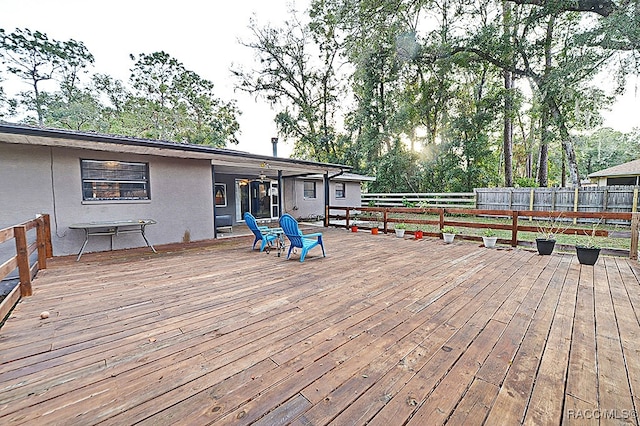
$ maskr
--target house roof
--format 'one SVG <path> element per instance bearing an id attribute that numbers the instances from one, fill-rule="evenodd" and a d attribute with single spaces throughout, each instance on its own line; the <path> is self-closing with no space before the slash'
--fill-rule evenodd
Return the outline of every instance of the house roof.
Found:
<path id="1" fill-rule="evenodd" d="M 253 173 L 257 170 L 269 177 L 276 177 L 279 171 L 285 176 L 292 176 L 316 173 L 327 173 L 332 174 L 341 173 L 352 168 L 345 165 L 252 154 L 247 152 L 208 146 L 104 134 L 92 132 L 82 132 L 48 128 L 44 128 L 8 123 L 0 123 L 0 142 L 27 145 L 51 146 L 113 152 L 180 158 L 199 159 L 207 159 L 211 161 L 217 172 L 226 173 Z"/>
<path id="2" fill-rule="evenodd" d="M 376 179 L 375 177 L 353 173 L 346 172 L 339 175 L 330 178 L 335 181 L 347 181 L 356 182 L 371 181 L 375 181 Z M 316 179 L 320 180 L 323 179 L 323 175 L 318 174 L 314 175 L 310 175 L 305 178 L 312 179 Z"/>
<path id="3" fill-rule="evenodd" d="M 640 175 L 640 159 L 632 161 L 615 166 L 602 170 L 590 174 L 587 176 L 591 178 L 594 177 L 625 176 L 633 176 Z"/>

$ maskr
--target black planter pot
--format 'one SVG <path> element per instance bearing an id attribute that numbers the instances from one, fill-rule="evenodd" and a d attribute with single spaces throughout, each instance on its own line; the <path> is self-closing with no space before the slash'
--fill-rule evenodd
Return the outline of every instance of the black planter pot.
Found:
<path id="1" fill-rule="evenodd" d="M 545 239 L 541 238 L 537 238 L 536 241 L 537 249 L 539 254 L 542 255 L 550 255 L 553 251 L 555 244 L 556 241 L 554 240 Z"/>
<path id="2" fill-rule="evenodd" d="M 576 246 L 576 251 L 578 259 L 580 264 L 587 265 L 594 265 L 599 257 L 600 249 L 598 248 L 592 248 L 581 246 Z"/>

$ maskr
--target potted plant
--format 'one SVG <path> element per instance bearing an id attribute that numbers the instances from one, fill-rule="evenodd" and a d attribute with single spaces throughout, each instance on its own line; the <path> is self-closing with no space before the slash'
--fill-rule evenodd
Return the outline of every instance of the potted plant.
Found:
<path id="1" fill-rule="evenodd" d="M 379 216 L 377 212 L 372 215 L 375 219 L 376 220 L 372 222 L 371 234 L 376 235 L 379 233 Z"/>
<path id="2" fill-rule="evenodd" d="M 483 240 L 484 246 L 487 248 L 491 248 L 495 247 L 497 240 L 497 233 L 490 228 L 488 228 L 484 231 Z"/>
<path id="3" fill-rule="evenodd" d="M 394 227 L 395 233 L 398 238 L 403 238 L 405 233 L 406 228 L 406 224 L 402 223 L 397 223 Z"/>
<path id="4" fill-rule="evenodd" d="M 352 218 L 353 220 L 352 224 L 350 226 L 351 232 L 358 232 L 358 228 L 357 224 L 358 216 L 357 214 L 354 214 Z"/>
<path id="5" fill-rule="evenodd" d="M 593 265 L 597 262 L 600 252 L 600 247 L 596 243 L 595 239 L 596 235 L 596 231 L 599 224 L 599 222 L 592 226 L 591 231 L 585 231 L 584 233 L 587 237 L 585 244 L 581 245 L 576 243 L 576 252 L 578 259 L 579 263 L 585 265 Z"/>
<path id="6" fill-rule="evenodd" d="M 539 255 L 550 255 L 553 251 L 556 242 L 555 237 L 556 234 L 561 232 L 562 228 L 562 224 L 560 221 L 561 214 L 547 221 L 542 222 L 542 224 L 538 226 L 538 236 L 536 239 L 536 245 Z"/>
<path id="7" fill-rule="evenodd" d="M 444 242 L 448 244 L 453 242 L 457 233 L 457 229 L 455 227 L 451 226 L 444 226 L 441 231 L 442 233 Z"/>

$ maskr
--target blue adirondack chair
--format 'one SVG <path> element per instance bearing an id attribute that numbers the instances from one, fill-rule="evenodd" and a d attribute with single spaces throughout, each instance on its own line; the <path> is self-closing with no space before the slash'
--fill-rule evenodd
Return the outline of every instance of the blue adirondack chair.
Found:
<path id="1" fill-rule="evenodd" d="M 261 252 L 269 245 L 273 243 L 278 237 L 277 233 L 273 232 L 274 231 L 266 226 L 258 226 L 257 222 L 254 216 L 251 213 L 247 212 L 244 215 L 244 219 L 246 224 L 255 236 L 255 239 L 251 248 L 254 249 L 257 242 L 261 241 L 260 250 Z"/>
<path id="2" fill-rule="evenodd" d="M 300 231 L 297 221 L 290 214 L 283 214 L 279 220 L 280 225 L 290 242 L 289 250 L 287 256 L 288 260 L 294 247 L 301 249 L 300 262 L 303 262 L 308 251 L 312 248 L 319 245 L 322 249 L 323 257 L 326 256 L 322 238 L 322 233 L 304 234 Z"/>

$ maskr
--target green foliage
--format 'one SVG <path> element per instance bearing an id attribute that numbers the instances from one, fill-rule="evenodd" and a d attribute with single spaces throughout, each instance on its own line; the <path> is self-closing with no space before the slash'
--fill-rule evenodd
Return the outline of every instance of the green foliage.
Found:
<path id="1" fill-rule="evenodd" d="M 484 236 L 487 237 L 493 237 L 497 236 L 497 233 L 493 230 L 491 228 L 487 228 L 483 233 Z"/>
<path id="2" fill-rule="evenodd" d="M 69 92 L 76 90 L 79 74 L 88 66 L 94 62 L 94 57 L 86 48 L 82 42 L 71 40 L 64 42 L 51 39 L 45 34 L 38 31 L 33 32 L 28 29 L 17 29 L 12 33 L 7 34 L 4 30 L 0 29 L 0 58 L 9 72 L 30 86 L 30 90 L 20 93 L 20 104 L 29 111 L 36 112 L 40 126 L 44 125 L 44 116 L 48 94 L 41 89 L 41 84 L 46 81 L 58 79 L 62 81 L 61 88 Z"/>
<path id="3" fill-rule="evenodd" d="M 585 175 L 617 165 L 640 158 L 640 131 L 639 129 L 627 134 L 622 133 L 609 128 L 603 128 L 589 135 L 578 138 L 577 144 L 581 169 L 581 173 Z"/>
<path id="4" fill-rule="evenodd" d="M 535 178 L 517 177 L 515 180 L 515 187 L 524 188 L 534 188 L 539 186 L 538 183 Z"/>
<path id="5" fill-rule="evenodd" d="M 123 83 L 105 75 L 95 74 L 89 85 L 83 85 L 81 77 L 94 59 L 83 43 L 72 40 L 62 42 L 51 39 L 43 32 L 17 29 L 11 35 L 0 29 L 0 57 L 8 72 L 30 85 L 30 90 L 21 93 L 18 100 L 8 99 L 0 89 L 0 115 L 15 115 L 18 104 L 27 111 L 35 113 L 39 125 L 73 130 L 96 131 L 139 137 L 194 143 L 223 147 L 228 143 L 237 143 L 236 135 L 239 131 L 237 117 L 240 113 L 234 102 L 224 102 L 214 96 L 213 83 L 188 70 L 176 59 L 163 51 L 131 57 L 136 62 L 131 71 L 131 92 Z M 42 82 L 58 82 L 57 91 L 42 91 Z M 29 116 L 24 121 L 33 123 L 33 117 Z"/>
<path id="6" fill-rule="evenodd" d="M 456 1 L 432 2 L 365 0 L 312 0 L 307 21 L 293 11 L 282 27 L 261 26 L 251 21 L 252 39 L 243 43 L 256 54 L 255 68 L 233 70 L 239 89 L 264 98 L 272 104 L 280 135 L 294 141 L 294 157 L 351 165 L 354 171 L 376 176 L 369 189 L 378 192 L 417 192 L 470 191 L 476 187 L 502 185 L 509 144 L 503 144 L 503 128 L 513 122 L 513 173 L 516 186 L 535 186 L 536 174 L 544 184 L 560 184 L 568 174 L 571 181 L 599 169 L 640 157 L 638 132 L 627 135 L 605 130 L 594 131 L 602 122 L 600 112 L 613 98 L 591 82 L 596 73 L 611 69 L 619 89 L 629 73 L 638 71 L 639 16 L 635 2 L 610 3 L 596 10 L 584 8 L 585 2 L 530 2 L 480 3 Z M 79 84 L 82 71 L 94 60 L 81 43 L 50 40 L 43 34 L 21 29 L 10 35 L 0 30 L 2 58 L 9 72 L 31 83 L 33 89 L 20 96 L 21 106 L 35 112 L 41 122 L 74 129 L 94 129 L 121 134 L 222 146 L 236 141 L 238 110 L 234 102 L 224 102 L 214 96 L 213 83 L 201 78 L 164 51 L 132 56 L 131 89 L 108 76 L 95 75 L 90 86 Z M 39 92 L 39 83 L 54 77 L 60 81 L 59 92 Z M 11 102 L 0 94 L 0 115 L 11 111 Z M 515 77 L 516 89 L 509 89 L 505 73 Z"/>

